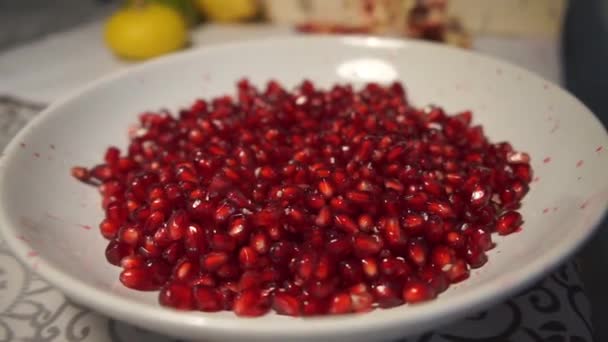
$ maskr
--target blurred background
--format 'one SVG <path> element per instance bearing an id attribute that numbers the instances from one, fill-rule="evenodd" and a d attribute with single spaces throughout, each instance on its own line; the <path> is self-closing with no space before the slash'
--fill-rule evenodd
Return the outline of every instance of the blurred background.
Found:
<path id="1" fill-rule="evenodd" d="M 360 33 L 429 40 L 475 50 L 509 60 L 567 88 L 591 108 L 606 126 L 608 105 L 605 93 L 608 88 L 608 69 L 604 64 L 608 59 L 608 0 L 271 0 L 0 0 L 0 99 L 6 103 L 18 101 L 41 108 L 61 95 L 107 73 L 150 59 L 184 49 L 192 49 L 214 43 L 281 35 L 306 34 L 341 34 Z M 596 341 L 608 341 L 608 328 L 602 321 L 608 313 L 608 297 L 603 293 L 608 287 L 608 279 L 604 271 L 608 265 L 608 232 L 604 228 L 579 255 L 586 289 L 593 307 Z"/>

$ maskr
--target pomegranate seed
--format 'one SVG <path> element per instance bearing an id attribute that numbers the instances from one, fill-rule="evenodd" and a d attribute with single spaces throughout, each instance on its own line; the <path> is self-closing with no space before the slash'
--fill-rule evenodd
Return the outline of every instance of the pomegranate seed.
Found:
<path id="1" fill-rule="evenodd" d="M 472 112 L 466 111 L 450 116 L 439 107 L 414 108 L 399 82 L 384 86 L 373 82 L 356 91 L 351 85 L 337 85 L 325 91 L 306 80 L 291 93 L 274 80 L 260 90 L 244 78 L 237 83 L 237 95 L 195 101 L 174 116 L 165 111 L 141 113 L 137 127 L 129 131 L 130 142 L 122 154 L 118 147 L 108 146 L 98 166 L 71 168 L 73 178 L 98 188 L 105 216 L 98 229 L 108 241 L 106 260 L 123 268 L 120 279 L 127 287 L 143 290 L 160 290 L 160 304 L 184 310 L 218 311 L 231 310 L 240 316 L 260 316 L 272 308 L 280 314 L 305 316 L 368 311 L 377 306 L 388 307 L 432 299 L 452 284 L 468 278 L 470 269 L 487 264 L 486 251 L 493 247 L 491 233 L 506 235 L 518 230 L 524 221 L 517 211 L 533 177 L 529 154 L 517 151 L 508 142 L 492 143 L 485 136 L 482 126 L 472 126 Z"/>
<path id="2" fill-rule="evenodd" d="M 323 180 L 318 184 L 318 188 L 321 193 L 327 198 L 331 198 L 333 195 L 333 191 L 334 193 L 333 187 L 329 182 L 328 180 Z"/>
<path id="3" fill-rule="evenodd" d="M 306 297 L 302 302 L 302 315 L 305 316 L 321 315 L 326 313 L 328 309 L 328 304 L 326 300 L 312 297 Z"/>
<path id="4" fill-rule="evenodd" d="M 456 283 L 464 280 L 469 277 L 469 270 L 468 266 L 464 260 L 457 259 L 459 260 L 454 261 L 450 268 L 445 272 L 447 279 L 452 283 Z"/>
<path id="5" fill-rule="evenodd" d="M 207 312 L 214 312 L 219 311 L 223 309 L 221 296 L 219 292 L 215 289 L 211 287 L 207 286 L 195 286 L 193 289 L 193 296 L 196 307 L 199 310 Z"/>
<path id="6" fill-rule="evenodd" d="M 403 297 L 404 301 L 411 304 L 416 303 L 427 301 L 432 299 L 436 297 L 435 290 L 431 286 L 424 282 L 420 281 L 411 281 L 406 283 L 403 289 Z"/>
<path id="7" fill-rule="evenodd" d="M 515 231 L 519 228 L 522 223 L 522 218 L 521 214 L 515 211 L 510 211 L 501 215 L 498 219 L 496 225 L 496 231 L 501 235 L 506 235 L 511 233 Z"/>
<path id="8" fill-rule="evenodd" d="M 330 299 L 329 306 L 329 314 L 343 314 L 351 312 L 353 309 L 351 296 L 346 293 L 340 293 L 335 295 Z"/>
<path id="9" fill-rule="evenodd" d="M 371 293 L 370 293 L 367 285 L 363 283 L 359 283 L 359 284 L 352 286 L 349 291 L 351 298 L 353 312 L 367 312 L 373 309 L 372 304 L 373 306 L 374 299 Z"/>
<path id="10" fill-rule="evenodd" d="M 419 240 L 413 240 L 409 242 L 407 249 L 407 255 L 410 261 L 416 265 L 420 267 L 424 266 L 426 264 L 427 260 L 428 249 L 424 240 L 417 239 Z"/>
<path id="11" fill-rule="evenodd" d="M 315 222 L 316 225 L 323 227 L 329 225 L 331 222 L 331 211 L 329 207 L 326 206 L 322 208 L 317 216 Z"/>
<path id="12" fill-rule="evenodd" d="M 159 302 L 163 305 L 172 307 L 179 310 L 192 310 L 194 307 L 194 300 L 191 289 L 188 285 L 180 283 L 175 282 L 169 284 L 162 288 L 159 294 Z"/>
<path id="13" fill-rule="evenodd" d="M 145 263 L 145 259 L 141 256 L 137 255 L 130 255 L 122 258 L 120 262 L 120 266 L 124 269 L 130 269 L 141 268 L 143 267 Z"/>
<path id="14" fill-rule="evenodd" d="M 397 284 L 389 281 L 379 281 L 373 285 L 372 289 L 372 293 L 376 301 L 380 307 L 384 308 L 388 308 L 400 305 L 403 303 L 402 296 L 400 289 L 397 289 Z"/>
<path id="15" fill-rule="evenodd" d="M 300 316 L 300 303 L 298 299 L 294 296 L 290 295 L 286 293 L 276 293 L 274 296 L 272 306 L 275 311 L 279 314 L 283 315 L 296 316 Z"/>
<path id="16" fill-rule="evenodd" d="M 431 253 L 431 261 L 437 268 L 441 269 L 446 266 L 451 266 L 454 261 L 455 255 L 454 251 L 448 247 L 439 245 L 434 247 Z"/>
<path id="17" fill-rule="evenodd" d="M 362 268 L 364 273 L 368 279 L 373 279 L 377 277 L 378 275 L 378 266 L 376 260 L 372 258 L 365 258 L 361 260 L 361 262 Z"/>
<path id="18" fill-rule="evenodd" d="M 256 267 L 258 259 L 258 254 L 252 247 L 246 246 L 240 250 L 239 255 L 239 261 L 242 268 L 248 269 Z"/>
<path id="19" fill-rule="evenodd" d="M 440 293 L 445 291 L 449 287 L 448 282 L 444 272 L 438 270 L 433 267 L 428 266 L 424 267 L 418 271 L 418 275 L 420 279 L 425 281 L 434 289 L 436 293 Z"/>
<path id="20" fill-rule="evenodd" d="M 173 277 L 175 280 L 184 282 L 189 281 L 195 278 L 198 273 L 198 265 L 192 261 L 188 259 L 183 259 L 177 263 L 173 269 Z"/>
<path id="21" fill-rule="evenodd" d="M 433 202 L 428 202 L 427 207 L 428 211 L 435 214 L 441 217 L 442 218 L 455 218 L 456 216 L 452 208 L 446 203 L 437 202 L 431 201 Z"/>
<path id="22" fill-rule="evenodd" d="M 118 266 L 121 264 L 121 260 L 127 256 L 131 256 L 134 252 L 132 246 L 123 242 L 120 242 L 116 240 L 112 240 L 108 245 L 105 251 L 105 254 L 107 261 L 114 265 Z"/>
<path id="23" fill-rule="evenodd" d="M 157 290 L 162 286 L 153 281 L 145 268 L 136 268 L 132 269 L 126 269 L 122 271 L 119 278 L 122 284 L 129 288 L 142 291 L 152 291 Z"/>
<path id="24" fill-rule="evenodd" d="M 478 268 L 484 265 L 487 261 L 488 260 L 487 256 L 483 250 L 476 246 L 469 246 L 466 251 L 465 259 L 472 269 L 473 268 Z"/>
<path id="25" fill-rule="evenodd" d="M 212 252 L 202 257 L 201 262 L 201 267 L 208 271 L 214 271 L 218 269 L 222 266 L 226 264 L 229 258 L 229 255 L 223 252 Z"/>
<path id="26" fill-rule="evenodd" d="M 354 239 L 354 250 L 356 254 L 362 257 L 375 255 L 379 253 L 383 246 L 383 242 L 379 236 L 375 235 L 357 234 Z"/>
<path id="27" fill-rule="evenodd" d="M 180 240 L 184 236 L 187 229 L 189 225 L 189 219 L 186 212 L 182 210 L 180 210 L 173 213 L 169 220 L 167 224 L 168 228 L 169 236 L 172 240 Z"/>
<path id="28" fill-rule="evenodd" d="M 86 168 L 82 167 L 74 167 L 71 169 L 71 173 L 73 177 L 83 182 L 89 182 L 90 176 L 89 172 Z"/>
<path id="29" fill-rule="evenodd" d="M 406 232 L 410 235 L 416 236 L 421 234 L 424 230 L 424 225 L 425 221 L 423 216 L 418 214 L 407 214 L 402 220 L 402 224 Z"/>
<path id="30" fill-rule="evenodd" d="M 264 297 L 260 291 L 256 289 L 247 289 L 239 294 L 235 299 L 233 309 L 236 315 L 241 316 L 249 317 L 253 317 L 260 316 L 266 313 L 270 308 L 270 304 L 268 298 Z"/>
<path id="31" fill-rule="evenodd" d="M 99 224 L 100 231 L 103 237 L 110 240 L 115 238 L 117 235 L 119 228 L 119 224 L 115 223 L 115 222 L 105 219 Z"/>
<path id="32" fill-rule="evenodd" d="M 334 222 L 337 227 L 341 229 L 345 232 L 350 234 L 354 234 L 359 231 L 358 230 L 358 226 L 350 217 L 346 215 L 341 214 L 339 215 L 335 215 L 334 218 Z"/>

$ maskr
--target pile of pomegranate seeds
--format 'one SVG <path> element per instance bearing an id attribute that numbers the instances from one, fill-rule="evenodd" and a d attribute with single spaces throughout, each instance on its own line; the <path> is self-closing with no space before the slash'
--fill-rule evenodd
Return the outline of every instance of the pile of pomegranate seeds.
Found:
<path id="1" fill-rule="evenodd" d="M 99 187 L 106 218 L 99 224 L 102 235 L 109 240 L 105 256 L 110 263 L 122 267 L 121 282 L 132 290 L 159 291 L 160 304 L 178 309 L 209 311 L 232 310 L 239 316 L 260 316 L 272 309 L 283 315 L 302 316 L 359 312 L 433 299 L 451 284 L 467 279 L 471 268 L 481 267 L 487 260 L 486 251 L 493 247 L 491 233 L 508 234 L 520 229 L 523 217 L 516 211 L 532 178 L 528 154 L 514 151 L 509 143 L 489 143 L 481 126 L 471 126 L 471 112 L 449 116 L 439 107 L 419 109 L 410 105 L 399 82 L 386 87 L 370 83 L 358 92 L 349 85 L 337 85 L 325 92 L 306 80 L 291 93 L 272 80 L 262 91 L 241 80 L 236 99 L 226 96 L 207 101 L 198 100 L 176 118 L 164 112 L 141 114 L 139 127 L 131 131 L 131 142 L 125 155 L 113 146 L 107 149 L 104 163 L 89 169 L 77 167 L 71 171 L 77 179 Z"/>

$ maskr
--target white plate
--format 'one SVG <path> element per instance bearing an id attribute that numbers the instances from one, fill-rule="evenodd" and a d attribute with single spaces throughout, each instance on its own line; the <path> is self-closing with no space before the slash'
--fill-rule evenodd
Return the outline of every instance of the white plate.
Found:
<path id="1" fill-rule="evenodd" d="M 103 313 L 155 331 L 187 338 L 203 338 L 207 340 L 313 340 L 334 341 L 387 339 L 432 328 L 495 303 L 532 282 L 570 255 L 590 236 L 605 212 L 608 196 L 607 159 L 608 137 L 598 120 L 579 102 L 558 87 L 512 65 L 469 52 L 428 43 L 361 37 L 302 37 L 233 44 L 196 50 L 141 65 L 98 81 L 50 107 L 26 127 L 7 148 L 0 164 L 0 226 L 7 241 L 19 257 L 73 299 Z M 105 243 L 95 227 L 102 217 L 97 191 L 73 180 L 68 172 L 72 165 L 95 165 L 108 144 L 127 145 L 126 130 L 142 110 L 187 106 L 195 98 L 231 93 L 236 80 L 245 75 L 259 85 L 272 77 L 291 86 L 308 77 L 324 87 L 336 82 L 353 82 L 403 80 L 408 90 L 409 98 L 418 105 L 434 103 L 444 106 L 448 111 L 473 110 L 475 121 L 482 124 L 492 141 L 510 140 L 516 148 L 530 152 L 537 178 L 521 209 L 526 222 L 523 231 L 504 238 L 497 238 L 498 246 L 489 253 L 490 260 L 486 266 L 473 272 L 470 279 L 450 289 L 436 300 L 415 306 L 405 306 L 358 315 L 304 319 L 270 315 L 254 319 L 237 318 L 231 313 L 177 312 L 158 306 L 155 293 L 142 293 L 126 289 L 116 281 L 120 269 L 106 263 L 103 256 Z"/>

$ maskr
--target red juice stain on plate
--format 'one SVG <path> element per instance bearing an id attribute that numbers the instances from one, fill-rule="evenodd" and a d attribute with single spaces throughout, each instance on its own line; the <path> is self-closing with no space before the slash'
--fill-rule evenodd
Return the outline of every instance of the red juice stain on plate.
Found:
<path id="1" fill-rule="evenodd" d="M 56 148 L 54 144 L 50 144 L 49 147 L 51 150 L 55 150 L 55 148 Z"/>
<path id="2" fill-rule="evenodd" d="M 92 228 L 91 226 L 82 224 L 78 224 L 78 226 L 86 230 L 91 230 Z"/>
<path id="3" fill-rule="evenodd" d="M 576 164 L 577 169 L 578 168 L 581 167 L 584 163 L 584 161 L 583 160 L 579 160 Z"/>
<path id="4" fill-rule="evenodd" d="M 31 252 L 28 252 L 27 256 L 30 257 L 34 257 L 38 256 L 38 253 L 34 251 L 29 251 Z"/>
<path id="5" fill-rule="evenodd" d="M 585 209 L 588 206 L 589 202 L 587 199 L 586 201 L 585 201 L 581 204 L 579 208 L 581 209 Z"/>
<path id="6" fill-rule="evenodd" d="M 41 155 L 37 152 L 36 152 L 32 155 L 36 158 L 39 158 L 40 156 Z"/>
<path id="7" fill-rule="evenodd" d="M 542 214 L 547 214 L 548 213 L 550 209 L 548 208 L 544 208 L 542 212 L 544 213 Z"/>
<path id="8" fill-rule="evenodd" d="M 543 163 L 547 164 L 551 162 L 551 157 L 547 157 L 543 159 Z"/>
<path id="9" fill-rule="evenodd" d="M 603 146 L 599 146 L 594 150 L 599 153 L 600 152 L 603 150 Z"/>
<path id="10" fill-rule="evenodd" d="M 540 177 L 536 176 L 533 180 L 533 182 L 539 182 L 540 181 Z"/>
<path id="11" fill-rule="evenodd" d="M 26 146 L 27 145 L 23 142 L 21 142 L 20 145 L 21 148 L 25 148 Z"/>

